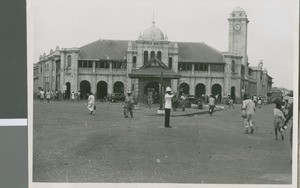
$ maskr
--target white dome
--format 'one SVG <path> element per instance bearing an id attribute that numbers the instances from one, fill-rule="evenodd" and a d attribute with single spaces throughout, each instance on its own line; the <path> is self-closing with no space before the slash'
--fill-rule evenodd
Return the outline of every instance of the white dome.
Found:
<path id="1" fill-rule="evenodd" d="M 240 7 L 237 7 L 232 11 L 237 12 L 245 12 L 245 10 L 244 9 Z"/>
<path id="2" fill-rule="evenodd" d="M 159 28 L 155 27 L 155 22 L 151 22 L 154 24 L 152 26 L 144 31 L 142 35 L 142 40 L 153 41 L 151 40 L 158 41 L 163 41 L 164 39 L 164 35 L 163 33 Z"/>

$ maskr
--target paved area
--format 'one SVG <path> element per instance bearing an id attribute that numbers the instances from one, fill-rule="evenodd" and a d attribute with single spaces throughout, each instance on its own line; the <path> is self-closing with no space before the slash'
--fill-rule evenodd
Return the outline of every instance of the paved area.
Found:
<path id="1" fill-rule="evenodd" d="M 242 133 L 244 129 L 240 112 L 240 105 L 236 105 L 235 109 L 225 109 L 217 112 L 212 116 L 206 114 L 191 116 L 183 116 L 171 117 L 172 130 L 163 127 L 164 117 L 153 115 L 158 108 L 147 109 L 142 106 L 140 110 L 134 110 L 134 118 L 124 118 L 121 103 L 97 103 L 97 109 L 94 115 L 89 115 L 85 102 L 60 102 L 40 103 L 34 100 L 33 151 L 33 182 L 104 182 L 119 183 L 123 182 L 134 183 L 190 183 L 271 184 L 290 184 L 292 180 L 291 175 L 291 152 L 288 130 L 285 134 L 286 140 L 274 140 L 274 135 L 272 113 L 273 105 L 269 105 L 259 109 L 255 118 L 256 127 L 253 134 L 246 135 Z"/>

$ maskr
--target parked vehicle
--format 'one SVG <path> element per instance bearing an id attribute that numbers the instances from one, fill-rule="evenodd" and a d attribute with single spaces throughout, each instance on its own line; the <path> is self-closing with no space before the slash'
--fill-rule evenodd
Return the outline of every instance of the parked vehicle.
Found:
<path id="1" fill-rule="evenodd" d="M 125 95 L 121 93 L 114 93 L 107 99 L 112 102 L 123 101 L 125 100 Z"/>

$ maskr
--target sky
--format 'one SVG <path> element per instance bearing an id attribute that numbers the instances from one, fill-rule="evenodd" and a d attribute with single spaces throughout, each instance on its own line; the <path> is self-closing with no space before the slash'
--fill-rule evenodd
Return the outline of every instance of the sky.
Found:
<path id="1" fill-rule="evenodd" d="M 62 48 L 80 47 L 100 39 L 131 40 L 137 40 L 140 33 L 150 27 L 154 15 L 156 26 L 162 30 L 168 37 L 169 41 L 176 42 L 203 42 L 223 52 L 228 51 L 229 24 L 228 19 L 231 12 L 237 7 L 241 7 L 245 10 L 249 20 L 248 27 L 248 55 L 250 66 L 256 66 L 262 60 L 274 82 L 273 86 L 278 87 L 284 87 L 288 89 L 293 89 L 295 78 L 295 69 L 298 56 L 298 28 L 299 22 L 298 17 L 299 11 L 298 9 L 299 5 L 297 0 L 150 0 L 38 0 L 28 0 L 28 16 L 29 54 L 33 63 L 38 62 L 38 57 L 44 53 L 49 54 L 50 50 L 58 46 Z"/>

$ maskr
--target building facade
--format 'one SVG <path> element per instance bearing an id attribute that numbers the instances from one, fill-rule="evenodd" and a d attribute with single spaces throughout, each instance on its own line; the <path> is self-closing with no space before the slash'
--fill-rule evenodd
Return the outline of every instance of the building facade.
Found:
<path id="1" fill-rule="evenodd" d="M 258 75 L 254 74 L 249 64 L 247 54 L 247 33 L 248 21 L 246 13 L 243 9 L 238 7 L 231 12 L 229 19 L 229 48 L 228 52 L 221 52 L 202 42 L 177 42 L 169 41 L 167 35 L 155 26 L 155 21 L 153 20 L 152 25 L 141 34 L 138 39 L 134 41 L 116 40 L 99 40 L 78 48 L 62 48 L 56 47 L 55 51 L 51 50 L 48 55 L 44 54 L 40 56 L 39 61 L 34 67 L 34 88 L 36 92 L 40 88 L 45 90 L 58 91 L 64 93 L 66 98 L 70 98 L 70 92 L 80 92 L 80 98 L 84 99 L 90 91 L 94 93 L 97 99 L 109 96 L 113 93 L 121 93 L 132 92 L 135 98 L 142 102 L 146 100 L 148 89 L 152 89 L 157 96 L 166 86 L 170 86 L 174 92 L 189 94 L 198 97 L 205 95 L 211 95 L 218 96 L 220 101 L 224 97 L 229 95 L 237 101 L 241 100 L 244 95 L 267 95 L 267 93 L 272 86 L 272 78 L 268 76 L 266 71 L 260 71 L 264 81 L 257 79 Z"/>

